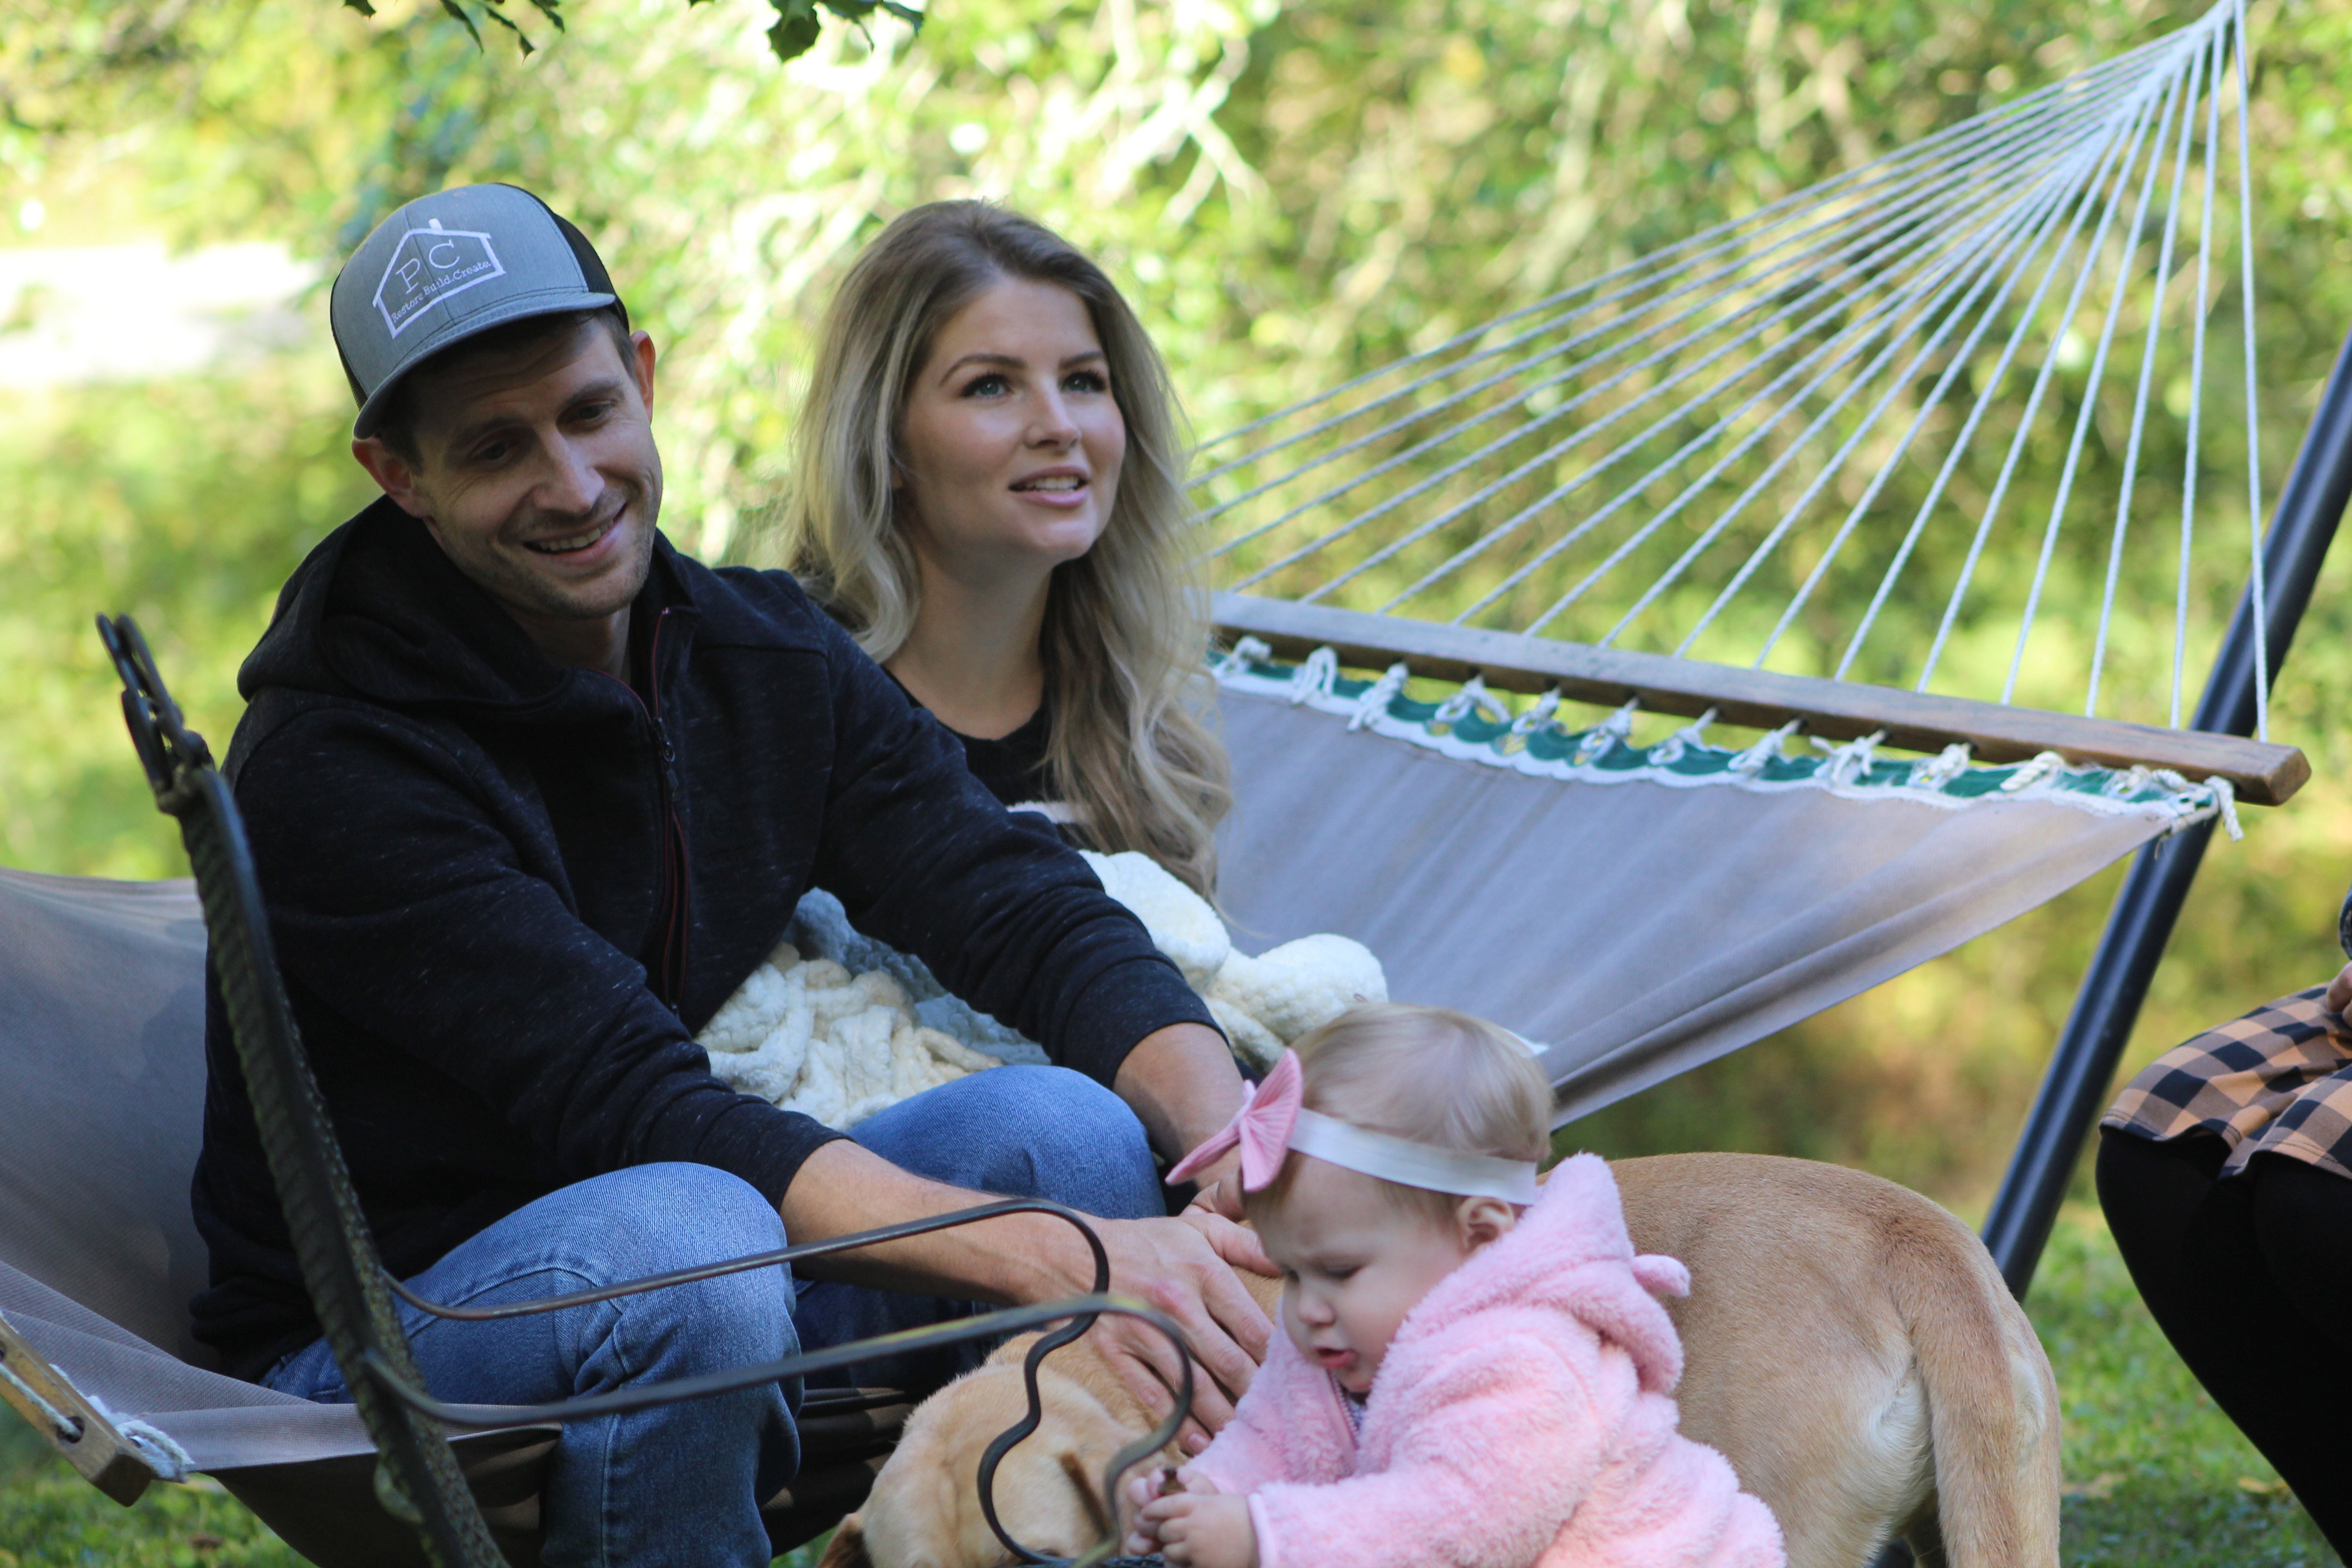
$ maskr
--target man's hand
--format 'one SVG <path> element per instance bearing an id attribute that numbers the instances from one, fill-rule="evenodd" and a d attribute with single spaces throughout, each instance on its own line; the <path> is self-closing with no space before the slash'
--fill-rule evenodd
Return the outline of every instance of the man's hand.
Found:
<path id="1" fill-rule="evenodd" d="M 1275 1272 L 1254 1235 L 1222 1217 L 1193 1207 L 1175 1219 L 1103 1221 L 1098 1227 L 1111 1263 L 1112 1291 L 1139 1298 L 1177 1321 L 1192 1346 L 1194 1359 L 1192 1417 L 1180 1431 L 1179 1443 L 1187 1453 L 1198 1453 L 1228 1419 L 1265 1353 L 1273 1330 L 1270 1321 L 1234 1276 L 1234 1268 Z M 1177 1351 L 1155 1327 L 1132 1318 L 1104 1316 L 1090 1331 L 1099 1351 L 1139 1401 L 1159 1417 L 1171 1407 L 1181 1376 Z M 1068 1281 L 1070 1294 L 1088 1289 L 1090 1277 Z M 1082 1246 L 1078 1249 L 1081 1267 L 1091 1268 Z"/>
<path id="2" fill-rule="evenodd" d="M 2329 984 L 2324 1000 L 2325 1006 L 2330 1011 L 2343 1013 L 2348 1005 L 2352 1005 L 2352 963 L 2347 963 Z"/>
<path id="3" fill-rule="evenodd" d="M 1229 1417 L 1271 1341 L 1272 1324 L 1231 1271 L 1237 1267 L 1270 1277 L 1276 1272 L 1253 1235 L 1241 1227 L 1237 1159 L 1230 1156 L 1204 1173 L 1204 1196 L 1176 1218 L 1095 1221 L 1111 1264 L 1111 1289 L 1153 1305 L 1179 1323 L 1192 1346 L 1195 1362 L 1193 1410 L 1178 1440 L 1197 1453 Z M 804 1263 L 803 1273 L 883 1289 L 964 1297 L 995 1303 L 1029 1304 L 1092 1290 L 1092 1254 L 1066 1224 L 1044 1215 L 1013 1216 Z M 1171 1161 L 1223 1128 L 1244 1101 L 1244 1089 L 1222 1036 L 1202 1026 L 1183 1023 L 1158 1030 L 1135 1046 L 1119 1070 L 1115 1087 L 1141 1120 L 1156 1149 Z M 914 1177 L 845 1140 L 815 1150 L 779 1205 L 793 1240 L 814 1240 L 986 1202 L 986 1196 Z M 1108 1363 L 1147 1408 L 1164 1415 L 1181 1377 L 1176 1352 L 1158 1331 L 1134 1319 L 1106 1316 L 1091 1331 Z"/>
<path id="4" fill-rule="evenodd" d="M 1153 1499 L 1143 1506 L 1129 1547 L 1139 1540 L 1148 1542 L 1174 1568 L 1256 1568 L 1259 1552 L 1244 1497 L 1189 1491 Z"/>
<path id="5" fill-rule="evenodd" d="M 1217 1215 L 1196 1207 L 1175 1218 L 1093 1221 L 1111 1262 L 1111 1290 L 1140 1298 L 1178 1321 L 1196 1357 L 1194 1414 L 1181 1438 L 1195 1452 L 1227 1418 L 1270 1343 L 1271 1323 L 1233 1274 L 1234 1268 L 1275 1272 L 1253 1234 Z M 1089 1292 L 1094 1285 L 1092 1253 L 1069 1225 L 1050 1215 L 1016 1215 L 805 1262 L 798 1271 L 875 1288 L 1010 1304 L 1034 1303 Z M 986 1203 L 989 1197 L 913 1176 L 846 1139 L 824 1145 L 810 1155 L 779 1206 L 793 1240 L 815 1240 Z M 1148 1408 L 1164 1415 L 1181 1376 L 1175 1352 L 1158 1331 L 1133 1319 L 1104 1317 L 1092 1331 L 1112 1367 Z"/>

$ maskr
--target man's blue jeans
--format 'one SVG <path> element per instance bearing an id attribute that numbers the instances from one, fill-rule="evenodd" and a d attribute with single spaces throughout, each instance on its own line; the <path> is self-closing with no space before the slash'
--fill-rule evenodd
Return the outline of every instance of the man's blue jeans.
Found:
<path id="1" fill-rule="evenodd" d="M 970 1303 L 794 1280 L 780 1267 L 552 1313 L 493 1322 L 457 1322 L 399 1308 L 422 1373 L 436 1396 L 456 1402 L 530 1405 L 741 1366 L 971 1311 Z M 649 1568 L 670 1564 L 751 1566 L 770 1560 L 757 1505 L 791 1479 L 800 1463 L 797 1385 L 773 1385 L 564 1426 L 541 1498 L 549 1568 Z M 786 1243 L 778 1212 L 745 1182 L 714 1168 L 669 1163 L 622 1170 L 563 1188 L 498 1221 L 408 1282 L 425 1298 L 446 1304 L 485 1305 L 541 1298 L 780 1247 Z M 981 1193 L 1045 1196 L 1102 1217 L 1143 1217 L 1166 1212 L 1144 1133 L 1131 1111 L 1108 1090 L 1066 1068 L 1007 1066 L 957 1079 L 877 1115 L 855 1129 L 856 1141 L 906 1170 Z M 316 1401 L 349 1400 L 323 1340 L 290 1356 L 264 1378 L 268 1386 Z M 967 1352 L 860 1365 L 845 1381 L 926 1390 L 979 1359 L 981 1346 Z"/>

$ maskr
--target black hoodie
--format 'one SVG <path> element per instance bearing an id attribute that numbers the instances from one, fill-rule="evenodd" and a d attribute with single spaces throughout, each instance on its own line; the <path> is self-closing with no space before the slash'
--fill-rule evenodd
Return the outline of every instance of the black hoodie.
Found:
<path id="1" fill-rule="evenodd" d="M 948 987 L 1044 1044 L 1056 1060 L 1108 1084 L 1132 1045 L 1159 1026 L 1211 1016 L 1135 921 L 1051 834 L 1007 815 L 965 769 L 957 741 L 908 699 L 784 574 L 706 569 L 657 539 L 650 578 L 632 610 L 635 682 L 554 663 L 400 510 L 382 500 L 329 536 L 291 577 L 239 683 L 249 702 L 226 764 L 248 829 L 293 1009 L 379 1248 L 394 1274 L 411 1276 L 502 1215 L 562 1185 L 630 1164 L 684 1160 L 730 1170 L 777 1202 L 811 1151 L 841 1133 L 719 1084 L 692 1037 L 782 938 L 798 900 L 814 884 L 836 893 L 859 929 L 923 958 Z M 211 1255 L 212 1288 L 194 1300 L 195 1332 L 247 1378 L 319 1334 L 274 1194 L 215 985 L 208 1018 L 205 1135 L 192 1201 Z"/>

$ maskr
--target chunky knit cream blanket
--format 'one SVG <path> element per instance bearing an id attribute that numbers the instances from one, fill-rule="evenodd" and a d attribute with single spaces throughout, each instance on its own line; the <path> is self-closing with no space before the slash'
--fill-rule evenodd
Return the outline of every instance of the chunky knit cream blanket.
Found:
<path id="1" fill-rule="evenodd" d="M 1045 1062 L 1041 1047 L 944 991 L 920 961 L 864 936 L 849 925 L 837 900 L 819 890 L 803 900 L 787 939 L 719 1010 L 700 1036 L 717 1077 L 740 1089 L 843 1129 L 928 1088 L 1005 1062 Z M 1108 857 L 1086 853 L 1109 894 L 1129 909 L 1205 1000 L 1244 1065 L 1262 1073 L 1290 1041 L 1353 1005 L 1387 1000 L 1386 980 L 1377 959 L 1359 942 L 1332 934 L 1307 936 L 1255 957 L 1238 952 L 1213 908 L 1146 856 L 1132 852 Z"/>

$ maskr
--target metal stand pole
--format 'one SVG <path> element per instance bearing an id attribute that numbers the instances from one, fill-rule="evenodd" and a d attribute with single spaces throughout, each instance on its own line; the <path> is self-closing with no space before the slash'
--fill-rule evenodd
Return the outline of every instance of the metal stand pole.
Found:
<path id="1" fill-rule="evenodd" d="M 2013 1292 L 2024 1297 L 2084 1144 L 2101 1109 L 2153 975 L 2210 838 L 2214 824 L 2209 821 L 2156 842 L 2139 854 L 2122 888 L 1987 1221 L 1984 1240 Z M 2352 338 L 2347 338 L 2283 493 L 2263 551 L 2267 589 L 2266 639 L 2269 670 L 2273 682 L 2287 653 L 2352 490 Z M 2251 735 L 2256 710 L 2253 602 L 2251 584 L 2236 611 L 2191 723 L 2197 731 Z"/>
<path id="2" fill-rule="evenodd" d="M 2101 1108 L 2153 976 L 2214 829 L 2209 821 L 2155 842 L 2139 854 L 2124 883 L 1988 1218 L 1983 1237 L 2012 1292 L 2024 1298 L 2084 1144 Z M 2347 337 L 2283 494 L 2263 552 L 2269 603 L 2266 642 L 2270 674 L 2275 681 L 2352 490 L 2352 337 Z M 2239 605 L 2192 721 L 2194 730 L 2251 735 L 2256 713 L 2252 584 Z M 1912 1568 L 1914 1557 L 1899 1539 L 1885 1548 L 1873 1568 Z"/>

